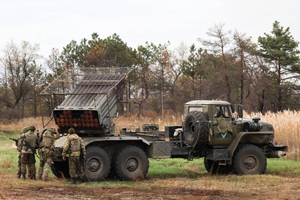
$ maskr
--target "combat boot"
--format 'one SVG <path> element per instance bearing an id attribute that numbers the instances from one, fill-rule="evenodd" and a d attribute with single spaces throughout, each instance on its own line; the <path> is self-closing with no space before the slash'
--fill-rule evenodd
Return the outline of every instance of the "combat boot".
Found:
<path id="1" fill-rule="evenodd" d="M 43 175 L 39 174 L 38 179 L 41 180 L 42 180 L 42 176 Z"/>
<path id="2" fill-rule="evenodd" d="M 78 184 L 76 182 L 76 178 L 73 178 L 73 180 L 71 184 Z"/>
<path id="3" fill-rule="evenodd" d="M 72 178 L 72 181 L 68 183 L 71 184 L 76 184 L 76 178 Z"/>
<path id="4" fill-rule="evenodd" d="M 31 180 L 37 180 L 36 177 L 35 173 L 31 178 Z"/>
<path id="5" fill-rule="evenodd" d="M 21 173 L 19 171 L 17 174 L 17 178 L 21 179 L 19 178 L 21 178 Z"/>
<path id="6" fill-rule="evenodd" d="M 48 177 L 46 176 L 44 176 L 43 181 L 48 181 Z"/>
<path id="7" fill-rule="evenodd" d="M 24 174 L 22 174 L 22 179 L 25 180 L 26 180 L 26 175 Z"/>
<path id="8" fill-rule="evenodd" d="M 82 179 L 80 177 L 78 180 L 78 184 L 81 184 L 82 183 Z"/>

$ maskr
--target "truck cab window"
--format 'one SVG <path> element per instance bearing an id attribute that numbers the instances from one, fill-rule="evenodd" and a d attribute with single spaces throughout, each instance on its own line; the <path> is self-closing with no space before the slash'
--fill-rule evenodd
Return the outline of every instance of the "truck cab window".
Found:
<path id="1" fill-rule="evenodd" d="M 214 116 L 215 118 L 222 117 L 229 118 L 230 116 L 230 112 L 228 106 L 216 106 L 214 112 Z"/>

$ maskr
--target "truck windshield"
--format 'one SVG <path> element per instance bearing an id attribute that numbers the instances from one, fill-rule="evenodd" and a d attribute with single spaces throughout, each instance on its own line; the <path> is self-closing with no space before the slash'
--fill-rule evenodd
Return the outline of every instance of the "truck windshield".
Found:
<path id="1" fill-rule="evenodd" d="M 215 106 L 214 112 L 214 116 L 215 118 L 222 117 L 229 118 L 230 116 L 231 111 L 230 107 L 226 106 Z"/>

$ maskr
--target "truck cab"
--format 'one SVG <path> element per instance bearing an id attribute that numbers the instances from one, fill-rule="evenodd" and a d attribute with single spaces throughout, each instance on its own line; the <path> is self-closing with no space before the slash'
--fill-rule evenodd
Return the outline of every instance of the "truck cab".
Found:
<path id="1" fill-rule="evenodd" d="M 186 103 L 184 109 L 185 119 L 183 123 L 183 131 L 187 145 L 191 147 L 195 153 L 201 157 L 204 157 L 205 166 L 207 170 L 215 172 L 219 170 L 221 172 L 235 171 L 239 174 L 249 174 L 264 173 L 266 166 L 266 157 L 275 158 L 285 156 L 285 151 L 287 151 L 287 146 L 279 146 L 273 143 L 274 135 L 274 129 L 272 125 L 266 122 L 262 122 L 258 117 L 251 119 L 243 119 L 242 106 L 238 106 L 238 116 L 234 118 L 233 107 L 228 101 L 212 100 L 195 100 Z M 196 140 L 190 138 L 202 138 L 202 141 Z"/>

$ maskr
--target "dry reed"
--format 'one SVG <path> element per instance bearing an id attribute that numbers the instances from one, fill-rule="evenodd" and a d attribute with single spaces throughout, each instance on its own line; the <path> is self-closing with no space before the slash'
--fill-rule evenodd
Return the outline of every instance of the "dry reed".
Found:
<path id="1" fill-rule="evenodd" d="M 289 149 L 288 158 L 295 160 L 300 160 L 300 111 L 293 111 L 287 110 L 279 113 L 273 113 L 269 112 L 263 115 L 260 113 L 245 113 L 244 118 L 252 119 L 254 117 L 260 117 L 262 121 L 268 122 L 274 126 L 275 132 L 275 140 L 278 144 L 287 145 Z M 117 119 L 116 124 L 116 134 L 123 128 L 127 128 L 129 130 L 133 130 L 137 128 L 142 128 L 143 124 L 158 124 L 160 129 L 160 130 L 164 130 L 164 126 L 177 125 L 182 125 L 183 118 L 184 116 L 180 113 L 176 113 L 166 112 L 165 116 L 163 117 L 152 111 L 148 111 L 145 115 L 139 117 L 135 115 L 121 116 Z M 7 124 L 0 123 L 0 130 L 22 130 L 26 126 L 31 125 L 35 125 L 37 129 L 42 130 L 42 118 L 27 118 L 23 120 Z M 55 127 L 54 121 L 52 120 L 47 127 Z"/>

